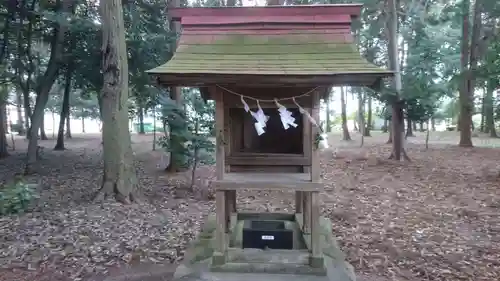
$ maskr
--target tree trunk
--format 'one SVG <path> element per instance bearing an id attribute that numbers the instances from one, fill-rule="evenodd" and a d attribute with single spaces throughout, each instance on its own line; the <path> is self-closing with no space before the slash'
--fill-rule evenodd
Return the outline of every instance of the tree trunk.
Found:
<path id="1" fill-rule="evenodd" d="M 125 38 L 125 31 L 121 0 L 100 1 L 100 7 L 102 26 L 102 44 L 101 48 L 102 56 L 103 87 L 101 92 L 103 125 L 102 133 L 103 137 L 103 149 L 104 169 L 102 186 L 94 199 L 98 201 L 110 196 L 114 196 L 116 200 L 125 203 L 129 203 L 137 199 L 137 176 L 135 171 L 132 147 L 128 125 L 128 71 L 127 52 Z"/>
<path id="2" fill-rule="evenodd" d="M 326 126 L 325 131 L 328 133 L 332 132 L 331 131 L 331 120 L 330 103 L 330 95 L 329 93 L 325 101 L 326 107 Z"/>
<path id="3" fill-rule="evenodd" d="M 466 147 L 473 147 L 471 129 L 472 117 L 472 107 L 473 107 L 470 89 L 470 75 L 472 75 L 469 71 L 469 20 L 470 0 L 463 0 L 462 12 L 463 14 L 462 33 L 461 50 L 461 61 L 462 83 L 459 96 L 460 106 L 460 124 L 456 127 L 460 127 L 460 137 L 459 146 Z"/>
<path id="4" fill-rule="evenodd" d="M 419 124 L 419 132 L 425 132 L 424 127 L 424 121 L 420 121 Z"/>
<path id="5" fill-rule="evenodd" d="M 387 129 L 388 127 L 389 136 L 387 141 L 386 144 L 392 144 L 393 140 L 393 132 L 392 127 L 392 123 L 389 119 L 388 124 L 388 125 Z"/>
<path id="6" fill-rule="evenodd" d="M 23 103 L 22 92 L 20 89 L 16 89 L 16 99 L 17 119 L 17 123 L 18 131 L 17 131 L 20 136 L 24 136 L 26 134 L 26 130 L 25 125 L 23 114 L 22 103 Z"/>
<path id="7" fill-rule="evenodd" d="M 343 139 L 344 141 L 348 141 L 352 140 L 350 136 L 347 124 L 346 105 L 346 96 L 345 89 L 343 86 L 339 89 L 341 89 L 341 118 L 342 123 Z"/>
<path id="8" fill-rule="evenodd" d="M 6 117 L 5 111 L 6 105 L 3 99 L 5 98 L 1 97 L 0 98 L 0 159 L 9 156 L 8 149 L 8 144 L 6 134 L 7 132 L 5 127 L 4 124 L 7 118 Z"/>
<path id="9" fill-rule="evenodd" d="M 26 137 L 29 138 L 29 133 L 31 126 L 31 115 L 32 117 L 31 109 L 29 92 L 23 91 L 23 95 L 24 111 L 24 117 L 25 123 L 24 121 L 26 133 Z"/>
<path id="10" fill-rule="evenodd" d="M 49 96 L 49 92 L 57 77 L 59 70 L 62 61 L 64 36 L 67 29 L 67 25 L 61 25 L 57 24 L 54 28 L 51 44 L 51 51 L 49 61 L 45 73 L 39 80 L 39 82 L 36 88 L 37 96 L 35 107 L 31 120 L 31 128 L 29 133 L 30 137 L 29 141 L 25 173 L 26 174 L 31 172 L 31 165 L 35 163 L 37 159 L 38 141 L 37 134 L 42 124 L 45 109 Z M 66 12 L 70 11 L 70 6 L 72 1 L 66 1 L 56 0 L 57 11 Z"/>
<path id="11" fill-rule="evenodd" d="M 56 124 L 55 119 L 55 113 L 52 109 L 51 111 L 52 127 L 52 139 L 55 139 L 55 128 Z"/>
<path id="12" fill-rule="evenodd" d="M 152 150 L 155 151 L 156 149 L 156 144 L 157 140 L 156 135 L 156 123 L 157 119 L 156 114 L 156 105 L 154 105 L 152 109 L 153 117 L 153 139 Z"/>
<path id="13" fill-rule="evenodd" d="M 489 80 L 487 86 L 486 92 L 484 100 L 485 114 L 485 130 L 490 133 L 490 137 L 494 138 L 498 138 L 498 137 L 495 126 L 494 115 L 494 99 L 493 95 L 495 87 L 494 80 Z"/>
<path id="14" fill-rule="evenodd" d="M 46 137 L 45 126 L 45 111 L 42 116 L 42 120 L 40 126 L 40 139 L 43 140 L 48 140 L 47 135 Z"/>
<path id="15" fill-rule="evenodd" d="M 0 124 L 3 124 L 4 128 L 4 131 L 7 133 L 9 133 L 9 129 L 7 108 L 6 104 L 4 103 L 1 107 L 0 105 L 0 109 L 2 112 L 0 114 L 4 115 L 3 116 L 3 122 L 1 123 Z"/>
<path id="16" fill-rule="evenodd" d="M 187 159 L 185 155 L 181 153 L 170 153 L 169 164 L 166 170 L 169 172 L 178 172 L 186 170 Z M 171 150 L 175 151 L 179 151 L 184 150 L 184 143 L 182 138 L 181 138 L 175 133 L 171 131 L 170 134 L 170 140 Z M 180 87 L 171 87 L 170 94 L 171 92 L 171 98 L 176 101 L 179 107 L 183 108 L 183 101 Z M 180 23 L 177 21 L 171 21 L 171 29 L 177 31 L 175 32 L 180 32 Z M 180 7 L 180 0 L 173 0 L 169 2 L 172 8 Z M 173 42 L 173 44 L 177 45 L 177 42 Z M 175 49 L 175 46 L 172 47 Z M 169 129 L 172 130 L 172 127 Z"/>
<path id="17" fill-rule="evenodd" d="M 382 130 L 383 133 L 387 133 L 389 130 L 389 126 L 388 122 L 389 123 L 387 119 L 384 119 L 384 122 Z"/>
<path id="18" fill-rule="evenodd" d="M 406 137 L 414 137 L 414 132 L 413 134 L 414 127 L 414 123 L 411 119 L 407 118 L 407 124 Z"/>
<path id="19" fill-rule="evenodd" d="M 360 146 L 362 147 L 364 144 L 364 139 L 366 126 L 365 122 L 364 111 L 364 94 L 362 90 L 360 89 L 358 89 L 358 126 L 360 130 L 361 137 L 361 141 Z"/>
<path id="20" fill-rule="evenodd" d="M 139 116 L 139 134 L 145 134 L 144 121 L 144 109 L 141 107 L 139 107 L 138 118 Z"/>
<path id="21" fill-rule="evenodd" d="M 436 131 L 435 123 L 435 119 L 433 118 L 431 118 L 431 129 L 432 131 Z"/>
<path id="22" fill-rule="evenodd" d="M 71 119 L 71 115 L 69 111 L 69 108 L 68 111 L 66 118 L 66 131 L 65 136 L 67 139 L 71 139 L 72 137 L 71 125 L 70 121 Z"/>
<path id="23" fill-rule="evenodd" d="M 82 133 L 84 134 L 86 133 L 85 128 L 85 118 L 83 117 L 81 117 L 81 119 Z"/>
<path id="24" fill-rule="evenodd" d="M 485 107 L 485 97 L 483 92 L 483 97 L 481 99 L 481 113 L 480 126 L 479 131 L 482 133 L 486 132 L 486 127 L 485 125 L 486 121 L 485 114 L 486 116 Z"/>
<path id="25" fill-rule="evenodd" d="M 372 100 L 371 96 L 368 96 L 367 99 L 368 106 L 367 119 L 365 131 L 365 136 L 371 136 L 371 132 L 373 123 L 372 116 Z"/>
<path id="26" fill-rule="evenodd" d="M 64 137 L 64 132 L 65 122 L 69 113 L 69 104 L 71 88 L 72 69 L 67 69 L 65 77 L 65 85 L 62 104 L 61 109 L 59 120 L 58 134 L 56 144 L 53 150 L 65 150 Z"/>
<path id="27" fill-rule="evenodd" d="M 403 108 L 404 102 L 400 98 L 401 88 L 402 90 L 400 66 L 398 60 L 398 39 L 397 32 L 398 20 L 395 0 L 389 0 L 388 2 L 389 14 L 388 28 L 389 34 L 389 42 L 388 46 L 389 54 L 389 60 L 390 68 L 394 71 L 393 86 L 396 94 L 391 103 L 392 111 L 392 143 L 393 149 L 390 158 L 400 161 L 402 155 L 407 161 L 409 159 L 405 152 L 403 144 L 404 139 L 403 120 L 404 122 Z"/>
<path id="28" fill-rule="evenodd" d="M 412 128 L 413 132 L 417 131 L 417 127 L 416 122 L 412 121 Z"/>

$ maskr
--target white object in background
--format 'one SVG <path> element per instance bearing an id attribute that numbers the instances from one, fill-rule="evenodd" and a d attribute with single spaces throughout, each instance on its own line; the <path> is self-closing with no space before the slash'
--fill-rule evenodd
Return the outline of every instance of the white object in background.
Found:
<path id="1" fill-rule="evenodd" d="M 255 112 L 250 111 L 251 115 L 253 116 L 256 121 L 255 126 L 257 133 L 259 136 L 263 134 L 265 132 L 264 129 L 266 126 L 267 121 L 269 120 L 269 116 L 265 115 L 258 101 L 257 102 L 258 110 Z"/>
<path id="2" fill-rule="evenodd" d="M 279 104 L 277 100 L 275 100 L 276 105 L 277 105 L 280 116 L 284 129 L 286 130 L 291 126 L 295 127 L 299 126 L 295 123 L 295 119 L 292 115 L 292 112 L 288 111 L 287 108 L 280 104 Z"/>
<path id="3" fill-rule="evenodd" d="M 317 123 L 315 119 L 303 108 L 296 102 L 295 98 L 292 98 L 292 99 L 295 104 L 299 109 L 299 112 L 303 115 L 305 115 L 312 124 L 317 127 L 320 128 Z"/>
<path id="4" fill-rule="evenodd" d="M 321 136 L 322 139 L 319 144 L 319 148 L 321 149 L 325 149 L 329 148 L 328 141 L 328 137 L 326 133 L 322 133 Z"/>
<path id="5" fill-rule="evenodd" d="M 241 102 L 242 102 L 244 106 L 244 110 L 247 112 L 249 112 L 250 109 L 248 105 L 245 101 L 243 97 L 244 96 L 240 96 L 241 98 Z"/>

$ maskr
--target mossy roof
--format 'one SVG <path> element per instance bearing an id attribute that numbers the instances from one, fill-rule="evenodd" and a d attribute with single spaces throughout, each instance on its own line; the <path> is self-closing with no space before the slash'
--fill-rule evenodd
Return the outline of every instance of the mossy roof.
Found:
<path id="1" fill-rule="evenodd" d="M 182 35 L 188 38 L 182 38 L 179 47 L 170 61 L 147 72 L 154 74 L 227 74 L 292 75 L 319 75 L 369 73 L 387 73 L 387 71 L 367 62 L 358 52 L 354 44 L 347 42 L 342 34 L 334 34 L 334 40 L 328 40 L 328 36 L 310 35 L 298 33 L 294 34 L 274 35 L 273 36 L 257 34 L 230 34 L 210 36 Z"/>
<path id="2" fill-rule="evenodd" d="M 283 8 L 270 9 L 246 8 L 220 9 L 217 16 L 212 15 L 214 10 L 200 8 L 196 16 L 187 14 L 194 12 L 188 8 L 181 12 L 187 15 L 181 18 L 183 29 L 176 51 L 170 61 L 147 72 L 157 76 L 161 84 L 175 84 L 196 83 L 204 85 L 220 81 L 244 83 L 247 75 L 253 76 L 253 80 L 270 81 L 279 80 L 285 84 L 293 84 L 292 81 L 306 83 L 320 80 L 327 84 L 351 84 L 357 79 L 361 85 L 372 85 L 382 77 L 391 76 L 391 72 L 378 67 L 366 61 L 360 54 L 353 42 L 351 31 L 351 18 L 353 11 L 348 12 L 344 6 L 330 7 L 297 7 L 292 10 Z M 257 14 L 267 12 L 266 16 Z"/>

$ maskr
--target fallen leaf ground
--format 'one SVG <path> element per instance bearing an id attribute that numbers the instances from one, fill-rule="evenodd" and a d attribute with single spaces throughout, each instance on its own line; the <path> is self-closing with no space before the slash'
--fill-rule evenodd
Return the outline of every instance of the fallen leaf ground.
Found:
<path id="1" fill-rule="evenodd" d="M 456 133 L 436 133 L 431 136 L 430 148 L 425 151 L 423 134 L 409 140 L 407 147 L 412 163 L 398 163 L 387 160 L 391 146 L 385 144 L 388 135 L 379 133 L 365 140 L 364 148 L 359 148 L 360 139 L 350 142 L 340 142 L 338 134 L 329 137 L 331 148 L 324 151 L 322 158 L 323 176 L 327 186 L 323 198 L 323 214 L 332 220 L 335 234 L 358 274 L 367 280 L 466 280 L 483 281 L 500 280 L 500 181 L 498 177 L 500 153 L 500 141 L 481 137 L 474 139 L 475 144 L 481 147 L 467 149 L 454 146 L 457 142 Z M 102 167 L 99 136 L 82 135 L 68 141 L 68 151 L 52 152 L 53 141 L 42 141 L 40 145 L 47 147 L 37 168 L 38 174 L 30 177 L 28 181 L 40 183 L 40 198 L 25 215 L 0 217 L 0 280 L 35 280 L 39 281 L 94 280 L 100 276 L 121 274 L 123 268 L 142 270 L 146 265 L 175 263 L 180 260 L 187 243 L 195 237 L 205 216 L 213 211 L 213 202 L 197 194 L 179 191 L 184 177 L 173 179 L 160 170 L 165 160 L 160 151 L 151 151 L 151 136 L 133 136 L 140 182 L 147 202 L 140 205 L 125 206 L 111 202 L 98 205 L 91 203 L 90 199 L 99 186 Z M 238 208 L 252 210 L 292 210 L 294 194 L 284 192 L 242 192 L 238 197 Z M 26 143 L 23 139 L 16 139 L 16 150 L 11 157 L 0 161 L 0 182 L 6 181 L 21 170 Z M 203 191 L 205 179 L 213 177 L 212 167 L 203 167 L 199 174 L 198 189 Z"/>

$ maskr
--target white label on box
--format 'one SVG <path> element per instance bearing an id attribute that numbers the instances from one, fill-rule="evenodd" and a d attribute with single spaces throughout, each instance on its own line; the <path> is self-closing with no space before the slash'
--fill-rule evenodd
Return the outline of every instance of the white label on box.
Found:
<path id="1" fill-rule="evenodd" d="M 260 239 L 265 240 L 274 240 L 274 236 L 266 235 L 264 235 L 260 237 L 262 238 Z"/>

